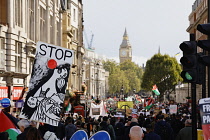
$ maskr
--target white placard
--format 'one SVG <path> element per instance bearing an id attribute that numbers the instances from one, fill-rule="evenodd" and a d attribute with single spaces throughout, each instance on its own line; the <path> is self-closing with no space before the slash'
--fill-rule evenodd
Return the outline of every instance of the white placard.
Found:
<path id="1" fill-rule="evenodd" d="M 170 105 L 170 114 L 176 114 L 177 112 L 177 105 Z"/>
<path id="2" fill-rule="evenodd" d="M 27 119 L 45 123 L 55 126 L 57 126 L 60 119 L 60 114 L 62 109 L 62 105 L 64 100 L 66 88 L 68 81 L 69 73 L 72 63 L 74 54 L 72 50 L 49 44 L 41 42 L 37 43 L 36 55 L 33 67 L 30 81 L 29 86 L 29 90 L 23 107 L 19 118 L 27 118 Z"/>

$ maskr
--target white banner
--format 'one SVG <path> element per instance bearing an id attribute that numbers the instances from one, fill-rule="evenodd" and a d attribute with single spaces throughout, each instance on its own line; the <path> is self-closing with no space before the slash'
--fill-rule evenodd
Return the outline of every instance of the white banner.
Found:
<path id="1" fill-rule="evenodd" d="M 106 108 L 103 101 L 102 100 L 100 104 L 97 104 L 91 103 L 90 113 L 89 113 L 92 118 L 95 117 L 96 119 L 100 116 L 108 116 L 107 111 L 106 113 Z M 100 111 L 100 114 L 98 115 L 94 115 L 99 113 L 96 112 L 98 111 Z M 93 112 L 94 110 L 95 112 Z"/>
<path id="2" fill-rule="evenodd" d="M 176 114 L 177 112 L 177 105 L 170 105 L 170 114 Z"/>

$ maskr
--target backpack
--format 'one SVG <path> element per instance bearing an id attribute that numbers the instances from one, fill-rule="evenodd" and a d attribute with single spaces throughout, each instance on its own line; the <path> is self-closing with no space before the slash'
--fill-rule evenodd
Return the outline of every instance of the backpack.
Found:
<path id="1" fill-rule="evenodd" d="M 167 125 L 168 124 L 163 124 L 165 125 L 160 125 L 159 124 L 160 128 L 159 132 L 160 130 L 159 134 L 162 140 L 170 140 L 170 134 L 169 129 Z"/>

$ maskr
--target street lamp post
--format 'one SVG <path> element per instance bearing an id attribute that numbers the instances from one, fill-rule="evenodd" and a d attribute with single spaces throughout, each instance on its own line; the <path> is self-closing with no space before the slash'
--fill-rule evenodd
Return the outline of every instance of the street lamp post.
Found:
<path id="1" fill-rule="evenodd" d="M 133 89 L 133 93 L 135 94 L 136 93 L 136 89 Z"/>
<path id="2" fill-rule="evenodd" d="M 123 89 L 124 91 L 123 84 L 121 88 L 121 93 L 124 98 L 125 101 L 125 97 L 123 95 Z"/>
<path id="3" fill-rule="evenodd" d="M 97 74 L 96 83 L 96 99 L 98 100 L 96 100 L 98 104 L 99 100 L 99 69 L 100 65 L 99 60 L 96 64 L 97 69 L 97 73 L 95 74 Z"/>

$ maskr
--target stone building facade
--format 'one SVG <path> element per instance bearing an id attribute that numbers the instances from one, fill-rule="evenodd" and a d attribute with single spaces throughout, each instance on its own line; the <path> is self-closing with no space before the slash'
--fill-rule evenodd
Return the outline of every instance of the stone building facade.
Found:
<path id="1" fill-rule="evenodd" d="M 189 26 L 186 30 L 188 33 L 193 35 L 195 36 L 195 40 L 206 40 L 207 38 L 207 36 L 201 33 L 197 30 L 197 25 L 200 24 L 206 24 L 208 21 L 208 6 L 207 4 L 208 0 L 195 0 L 195 1 L 192 6 L 192 11 L 189 16 L 188 18 L 189 20 Z M 191 93 L 190 88 L 188 88 L 187 84 L 183 84 L 182 86 L 177 86 L 176 89 L 176 101 L 179 102 L 183 102 L 183 98 L 186 99 L 187 95 L 188 97 L 188 92 L 190 92 Z M 196 96 L 197 100 L 202 98 L 202 86 L 200 85 L 196 85 Z M 202 52 L 202 49 L 199 47 L 197 47 L 197 52 Z M 208 89 L 208 84 L 206 79 L 206 84 Z M 189 34 L 189 40 L 190 40 L 190 36 Z M 206 92 L 206 96 L 207 98 L 207 94 Z M 189 87 L 191 87 L 190 84 Z M 189 95 L 191 96 L 191 94 Z M 182 96 L 180 96 L 181 94 Z M 183 97 L 181 98 L 179 97 Z M 206 90 L 207 92 L 207 89 Z"/>
<path id="2" fill-rule="evenodd" d="M 0 3 L 1 14 L 0 17 L 0 41 L 1 39 L 0 50 L 1 53 L 0 58 L 1 62 L 0 67 L 0 88 L 2 92 L 0 92 L 0 100 L 6 96 L 12 99 L 12 100 L 16 100 L 20 96 L 20 92 L 23 88 L 28 86 L 31 72 L 35 55 L 36 49 L 36 42 L 41 41 L 59 46 L 61 46 L 61 40 L 62 34 L 61 30 L 62 24 L 62 15 L 60 12 L 60 0 L 38 0 L 34 1 L 30 0 L 1 0 Z"/>
<path id="3" fill-rule="evenodd" d="M 64 47 L 70 49 L 74 51 L 74 61 L 71 67 L 71 71 L 67 87 L 67 90 L 74 90 L 81 91 L 82 79 L 82 65 L 84 52 L 83 39 L 83 13 L 82 0 L 1 0 L 0 3 L 0 68 L 0 100 L 7 97 L 13 100 L 18 100 L 24 87 L 28 87 L 36 51 L 36 43 L 40 41 L 58 46 Z"/>
<path id="4" fill-rule="evenodd" d="M 67 89 L 69 92 L 80 91 L 81 91 L 82 83 L 82 66 L 83 58 L 85 51 L 83 43 L 83 9 L 82 0 L 64 0 L 64 6 L 62 9 L 62 16 L 63 14 L 62 20 L 63 18 L 62 25 L 62 46 L 69 49 L 73 50 L 75 55 L 74 56 L 74 61 L 72 66 L 71 67 L 71 71 L 68 82 Z"/>
<path id="5" fill-rule="evenodd" d="M 103 68 L 102 61 L 104 60 L 93 51 L 88 49 L 86 49 L 84 57 L 83 68 L 82 73 L 83 71 L 82 76 L 83 81 L 87 86 L 87 96 L 97 98 L 97 96 L 100 100 L 106 98 L 106 93 L 108 93 L 108 79 L 109 73 Z"/>

